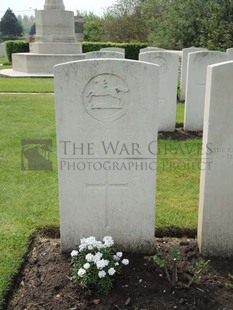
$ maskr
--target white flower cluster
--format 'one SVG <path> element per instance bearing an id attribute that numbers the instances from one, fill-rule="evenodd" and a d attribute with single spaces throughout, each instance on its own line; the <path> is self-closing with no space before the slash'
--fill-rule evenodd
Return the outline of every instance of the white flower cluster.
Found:
<path id="1" fill-rule="evenodd" d="M 103 249 L 111 248 L 114 244 L 114 241 L 111 236 L 106 236 L 103 238 L 103 242 L 97 241 L 95 237 L 91 236 L 93 237 L 85 238 L 81 239 L 81 243 L 79 247 L 79 251 L 75 250 L 71 251 L 71 257 L 74 259 L 78 258 L 79 254 L 85 258 L 85 263 L 79 268 L 77 273 L 79 278 L 83 278 L 90 268 L 94 266 L 98 273 L 99 279 L 107 277 L 105 275 L 113 276 L 117 271 L 118 266 L 120 266 L 120 261 L 124 265 L 129 265 L 129 259 L 124 259 L 121 261 L 123 254 L 122 252 L 118 252 L 114 255 L 112 255 L 112 261 L 103 258 L 103 253 L 100 251 L 107 251 Z M 90 251 L 90 253 L 87 252 Z"/>
<path id="2" fill-rule="evenodd" d="M 101 241 L 97 241 L 95 237 L 91 236 L 92 237 L 86 238 L 81 239 L 81 243 L 79 247 L 79 251 L 82 252 L 82 251 L 87 249 L 91 251 L 91 250 L 96 249 L 101 250 L 102 248 L 111 247 L 114 243 L 114 242 L 111 236 L 105 236 L 103 239 L 103 244 Z"/>

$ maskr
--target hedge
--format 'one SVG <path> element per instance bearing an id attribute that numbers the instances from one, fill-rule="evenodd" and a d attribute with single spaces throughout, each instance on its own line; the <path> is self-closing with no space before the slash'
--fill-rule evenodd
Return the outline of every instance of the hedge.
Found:
<path id="1" fill-rule="evenodd" d="M 107 43 L 99 42 L 83 42 L 82 45 L 83 54 L 84 53 L 101 50 L 99 49 L 103 48 L 108 47 L 115 47 L 124 48 L 125 50 L 125 58 L 128 59 L 133 59 L 138 60 L 138 57 L 140 49 L 148 46 L 148 44 L 144 43 L 119 43 L 105 42 Z"/>
<path id="2" fill-rule="evenodd" d="M 110 47 L 117 47 L 124 48 L 125 50 L 125 58 L 138 60 L 138 55 L 141 48 L 147 47 L 147 43 L 119 43 L 105 42 L 107 43 L 101 42 L 84 42 L 83 41 L 82 46 L 83 53 L 91 52 L 100 50 L 101 48 Z M 6 44 L 6 51 L 9 62 L 12 62 L 12 53 L 18 53 L 29 52 L 29 43 L 25 41 L 19 40 L 11 40 L 13 41 L 8 41 L 4 44 Z"/>
<path id="3" fill-rule="evenodd" d="M 21 40 L 15 40 L 13 41 L 6 41 L 5 43 L 6 47 L 6 51 L 8 59 L 8 60 L 11 64 L 12 60 L 12 54 L 14 53 L 18 53 L 29 52 L 29 43 Z"/>

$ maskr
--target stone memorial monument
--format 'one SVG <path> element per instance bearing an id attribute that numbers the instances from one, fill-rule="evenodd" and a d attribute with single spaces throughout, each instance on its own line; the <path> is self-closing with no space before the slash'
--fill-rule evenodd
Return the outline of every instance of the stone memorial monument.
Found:
<path id="1" fill-rule="evenodd" d="M 46 0 L 44 6 L 44 10 L 36 10 L 35 15 L 36 31 L 35 42 L 30 44 L 30 53 L 18 53 L 12 55 L 13 70 L 26 73 L 53 74 L 53 67 L 55 64 L 77 60 L 84 59 L 85 55 L 81 54 L 82 50 L 81 44 L 76 42 L 74 13 L 71 11 L 66 11 L 62 0 Z"/>

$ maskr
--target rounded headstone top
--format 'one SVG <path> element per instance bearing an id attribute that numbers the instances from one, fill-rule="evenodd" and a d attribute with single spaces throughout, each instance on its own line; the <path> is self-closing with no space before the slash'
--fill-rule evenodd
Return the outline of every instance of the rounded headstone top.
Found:
<path id="1" fill-rule="evenodd" d="M 44 9 L 45 10 L 65 10 L 65 7 L 63 3 L 63 0 L 45 0 Z"/>

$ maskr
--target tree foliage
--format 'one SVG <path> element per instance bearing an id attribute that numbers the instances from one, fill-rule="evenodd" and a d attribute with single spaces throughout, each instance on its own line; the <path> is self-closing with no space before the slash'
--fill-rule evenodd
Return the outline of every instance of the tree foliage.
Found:
<path id="1" fill-rule="evenodd" d="M 206 47 L 210 49 L 223 50 L 233 46 L 233 0 L 135 0 L 116 0 L 115 4 L 107 8 L 103 17 L 99 17 L 93 14 L 86 14 L 84 17 L 85 23 L 84 28 L 85 40 L 94 41 L 135 42 L 146 42 L 151 45 L 171 49 L 180 49 L 192 46 L 199 46 Z"/>
<path id="2" fill-rule="evenodd" d="M 83 18 L 84 24 L 84 41 L 94 42 L 98 42 L 103 41 L 103 30 L 104 20 L 103 18 L 96 15 L 92 12 L 81 12 L 83 13 L 78 12 L 78 16 L 79 15 Z"/>
<path id="3" fill-rule="evenodd" d="M 143 42 L 147 41 L 147 28 L 143 10 L 142 0 L 134 0 L 130 1 L 126 0 L 119 0 L 116 4 L 107 9 L 105 14 L 104 33 L 104 39 L 108 41 L 121 42 Z"/>
<path id="4" fill-rule="evenodd" d="M 36 27 L 35 22 L 34 22 L 30 29 L 29 34 L 31 36 L 35 35 L 36 33 Z"/>
<path id="5" fill-rule="evenodd" d="M 18 15 L 17 18 L 18 20 L 21 24 L 23 28 L 23 31 L 24 35 L 29 35 L 30 33 L 31 28 L 35 22 L 35 17 L 33 15 L 29 16 L 25 15 L 21 16 L 22 15 Z"/>
<path id="6" fill-rule="evenodd" d="M 21 24 L 13 12 L 9 7 L 1 19 L 0 24 L 0 30 L 2 33 L 3 37 L 12 38 L 14 38 L 22 35 L 23 31 L 22 25 Z"/>
<path id="7" fill-rule="evenodd" d="M 207 0 L 173 0 L 167 5 L 165 10 L 160 17 L 159 25 L 158 23 L 157 26 L 158 31 L 150 34 L 150 41 L 154 41 L 157 42 L 165 48 L 181 49 L 185 47 L 192 46 L 200 46 L 200 35 L 202 31 L 201 21 L 205 15 L 205 4 Z"/>
<path id="8" fill-rule="evenodd" d="M 98 16 L 91 12 L 90 13 L 84 12 L 80 14 L 84 21 L 84 40 L 91 42 L 125 42 L 129 43 L 142 42 L 151 45 L 168 49 L 180 49 L 193 46 L 200 46 L 215 50 L 224 50 L 233 46 L 233 0 L 116 0 L 114 5 L 107 8 L 103 16 Z M 8 9 L 0 22 L 0 31 L 4 37 L 14 37 L 22 34 L 22 24 L 24 28 L 24 33 L 29 33 L 30 28 L 33 24 L 33 17 L 19 16 L 18 21 L 11 9 Z M 36 30 L 33 26 L 31 33 Z"/>
<path id="9" fill-rule="evenodd" d="M 206 17 L 201 20 L 202 30 L 200 37 L 200 44 L 210 49 L 215 49 L 224 50 L 228 48 L 233 46 L 233 0 L 213 0 L 208 2 L 208 6 L 206 9 Z"/>

